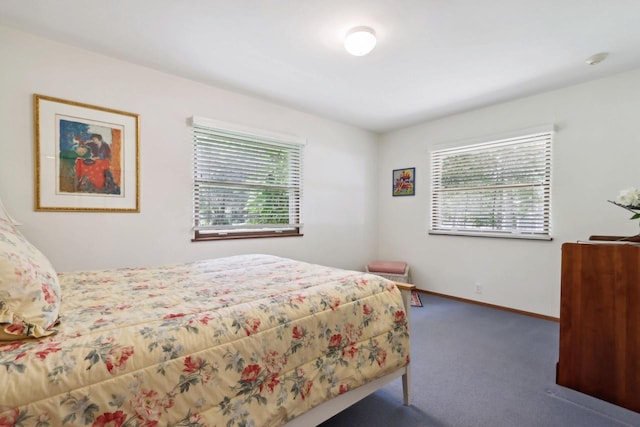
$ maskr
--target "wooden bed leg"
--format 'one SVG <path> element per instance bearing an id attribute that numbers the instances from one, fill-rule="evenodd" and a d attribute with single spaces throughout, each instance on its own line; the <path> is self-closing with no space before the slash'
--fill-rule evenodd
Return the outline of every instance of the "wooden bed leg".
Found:
<path id="1" fill-rule="evenodd" d="M 403 302 L 405 307 L 405 311 L 407 322 L 410 322 L 411 302 L 412 291 L 416 289 L 415 285 L 398 282 L 395 283 L 400 290 L 402 295 Z M 403 398 L 405 406 L 410 406 L 410 391 L 411 387 L 410 374 L 410 365 L 406 365 L 405 372 L 402 376 L 403 390 Z"/>

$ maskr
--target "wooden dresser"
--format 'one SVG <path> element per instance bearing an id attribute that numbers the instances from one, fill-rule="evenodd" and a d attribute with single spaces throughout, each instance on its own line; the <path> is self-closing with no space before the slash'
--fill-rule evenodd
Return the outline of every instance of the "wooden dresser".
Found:
<path id="1" fill-rule="evenodd" d="M 621 406 L 640 413 L 640 245 L 599 242 L 589 243 L 567 243 L 562 246 L 562 260 L 559 357 L 556 380 L 558 384 Z"/>

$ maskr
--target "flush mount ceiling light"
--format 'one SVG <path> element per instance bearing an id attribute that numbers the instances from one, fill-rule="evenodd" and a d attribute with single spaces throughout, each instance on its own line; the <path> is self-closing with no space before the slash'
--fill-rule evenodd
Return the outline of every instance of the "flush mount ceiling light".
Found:
<path id="1" fill-rule="evenodd" d="M 351 54 L 355 56 L 362 56 L 367 54 L 372 51 L 376 44 L 376 38 L 374 30 L 368 27 L 361 26 L 351 29 L 347 34 L 344 41 L 345 49 Z"/>
<path id="2" fill-rule="evenodd" d="M 594 65 L 598 64 L 603 61 L 607 58 L 608 54 L 607 52 L 601 52 L 591 56 L 585 60 L 586 64 L 590 65 Z"/>

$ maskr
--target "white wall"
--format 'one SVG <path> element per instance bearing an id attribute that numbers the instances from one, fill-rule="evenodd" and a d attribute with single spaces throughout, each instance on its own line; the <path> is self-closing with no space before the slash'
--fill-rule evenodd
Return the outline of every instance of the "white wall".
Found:
<path id="1" fill-rule="evenodd" d="M 378 174 L 379 192 L 379 254 L 380 258 L 403 259 L 410 263 L 415 284 L 422 289 L 555 317 L 559 316 L 561 251 L 561 243 L 587 239 L 592 234 L 617 235 L 633 235 L 639 232 L 637 221 L 629 221 L 630 213 L 608 203 L 607 199 L 615 199 L 621 189 L 640 186 L 640 69 L 635 71 L 433 121 L 387 134 L 381 137 Z M 429 148 L 437 144 L 493 135 L 548 123 L 557 125 L 553 150 L 552 223 L 553 242 L 453 236 L 428 235 L 430 184 Z M 391 197 L 391 170 L 416 166 L 416 197 Z M 475 282 L 484 286 L 482 295 L 475 294 Z"/>
<path id="2" fill-rule="evenodd" d="M 627 220 L 628 213 L 605 202 L 624 188 L 640 185 L 638 161 L 640 157 L 640 70 L 434 121 L 383 135 L 378 145 L 376 136 L 362 130 L 244 95 L 198 83 L 47 40 L 0 26 L 0 164 L 0 194 L 10 212 L 23 223 L 22 232 L 50 258 L 59 271 L 156 264 L 255 252 L 268 253 L 358 270 L 372 258 L 403 259 L 411 263 L 414 281 L 420 288 L 552 316 L 559 316 L 560 249 L 563 242 L 585 239 L 592 234 L 635 235 L 639 224 Z M 309 138 L 306 152 L 304 237 L 191 243 L 191 136 L 187 120 L 192 114 Z M 553 241 L 548 242 L 428 235 L 429 183 L 428 149 L 436 144 L 497 134 L 552 122 L 559 128 L 554 140 Z M 32 94 L 36 93 L 138 113 L 141 119 L 141 214 L 130 214 L 33 212 L 33 117 Z M 391 197 L 391 170 L 416 166 L 416 197 Z M 477 281 L 483 285 L 483 295 L 473 293 Z"/>
<path id="3" fill-rule="evenodd" d="M 376 254 L 377 147 L 375 135 L 352 127 L 244 95 L 198 83 L 40 38 L 0 26 L 0 56 L 2 63 L 0 74 L 0 194 L 8 210 L 23 223 L 22 232 L 49 257 L 59 271 L 159 264 L 217 257 L 241 253 L 268 253 L 345 268 L 360 269 Z M 305 154 L 304 237 L 257 239 L 191 243 L 191 133 L 186 119 L 196 115 L 258 128 L 306 137 L 308 142 Z M 32 97 L 35 93 L 137 113 L 141 123 L 141 213 L 62 213 L 34 212 L 34 143 Z"/>

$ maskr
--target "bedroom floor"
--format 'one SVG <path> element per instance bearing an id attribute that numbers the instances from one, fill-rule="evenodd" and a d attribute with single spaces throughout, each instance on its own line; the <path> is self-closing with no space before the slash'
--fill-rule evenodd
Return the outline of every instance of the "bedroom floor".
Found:
<path id="1" fill-rule="evenodd" d="M 321 427 L 392 426 L 443 427 L 571 427 L 607 427 L 640 426 L 640 414 L 622 408 L 555 384 L 555 368 L 558 357 L 559 323 L 430 295 L 420 294 L 424 307 L 412 307 L 412 407 L 403 407 L 401 381 L 397 380 L 322 424 Z"/>

